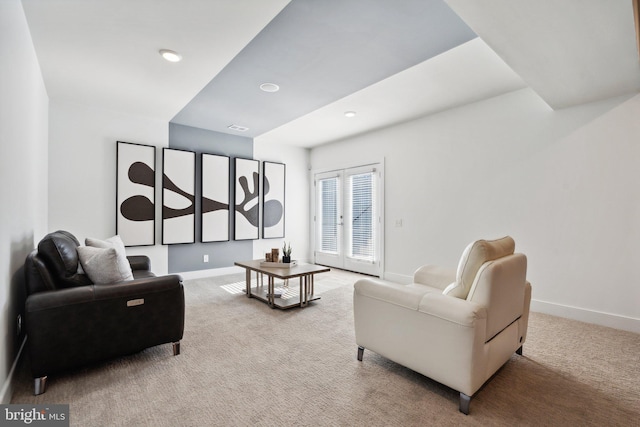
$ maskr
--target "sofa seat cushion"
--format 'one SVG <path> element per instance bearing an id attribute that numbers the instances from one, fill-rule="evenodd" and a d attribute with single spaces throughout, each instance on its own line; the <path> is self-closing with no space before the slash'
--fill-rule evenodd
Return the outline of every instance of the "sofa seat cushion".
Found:
<path id="1" fill-rule="evenodd" d="M 134 279 L 148 278 L 155 277 L 156 277 L 156 275 L 150 271 L 146 270 L 133 270 L 133 275 Z"/>

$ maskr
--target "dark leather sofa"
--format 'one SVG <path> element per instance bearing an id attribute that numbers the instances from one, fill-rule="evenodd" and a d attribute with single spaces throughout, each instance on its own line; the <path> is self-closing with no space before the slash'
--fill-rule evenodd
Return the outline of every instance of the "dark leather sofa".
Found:
<path id="1" fill-rule="evenodd" d="M 93 284 L 85 274 L 79 274 L 77 249 L 79 242 L 72 234 L 65 231 L 56 231 L 45 236 L 26 260 L 25 267 L 27 294 L 25 313 L 27 344 L 34 383 L 34 395 L 45 393 L 47 376 L 56 373 L 107 359 L 134 353 L 149 347 L 172 342 L 175 356 L 180 353 L 180 341 L 183 336 L 185 307 L 182 280 L 179 275 L 155 276 L 150 270 L 150 259 L 145 256 L 127 256 L 132 269 L 134 280 L 105 285 Z"/>

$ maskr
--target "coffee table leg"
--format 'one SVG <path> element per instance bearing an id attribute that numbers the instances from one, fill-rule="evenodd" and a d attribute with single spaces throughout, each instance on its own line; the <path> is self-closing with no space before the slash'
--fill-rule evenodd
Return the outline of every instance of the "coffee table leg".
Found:
<path id="1" fill-rule="evenodd" d="M 245 279 L 246 283 L 246 296 L 249 298 L 251 298 L 251 270 L 247 268 L 246 271 Z"/>
<path id="2" fill-rule="evenodd" d="M 274 286 L 274 277 L 269 275 L 268 276 L 268 299 L 269 305 L 273 308 L 275 308 L 275 300 L 274 291 L 275 293 Z"/>
<path id="3" fill-rule="evenodd" d="M 301 275 L 299 278 L 299 284 L 300 292 L 299 290 L 300 302 L 300 307 L 304 307 L 303 292 L 303 278 Z"/>

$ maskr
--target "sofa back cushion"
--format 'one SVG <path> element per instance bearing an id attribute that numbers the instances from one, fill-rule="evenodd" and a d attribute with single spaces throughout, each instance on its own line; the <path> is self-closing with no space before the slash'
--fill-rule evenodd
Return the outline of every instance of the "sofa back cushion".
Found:
<path id="1" fill-rule="evenodd" d="M 446 295 L 452 296 L 463 299 L 466 299 L 478 272 L 481 266 L 486 262 L 500 258 L 514 253 L 515 247 L 515 242 L 509 235 L 503 238 L 494 240 L 478 240 L 471 243 L 465 248 L 458 265 L 456 276 L 456 281 L 447 287 L 443 292 Z"/>
<path id="2" fill-rule="evenodd" d="M 78 240 L 71 233 L 64 231 L 57 231 L 48 234 L 38 244 L 38 256 L 46 266 L 55 285 L 55 289 L 87 285 L 91 283 L 90 279 L 84 274 L 78 274 L 78 259 L 77 248 L 79 244 Z"/>

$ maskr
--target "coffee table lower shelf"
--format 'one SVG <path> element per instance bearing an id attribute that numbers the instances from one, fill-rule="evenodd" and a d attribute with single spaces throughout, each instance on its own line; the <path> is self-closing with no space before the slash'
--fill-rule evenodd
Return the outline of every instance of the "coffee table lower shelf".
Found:
<path id="1" fill-rule="evenodd" d="M 328 267 L 311 264 L 300 264 L 286 268 L 261 266 L 262 260 L 236 261 L 234 265 L 245 268 L 246 275 L 245 280 L 245 293 L 248 298 L 252 297 L 265 302 L 273 308 L 286 309 L 296 307 L 306 307 L 310 301 L 315 301 L 319 299 L 314 293 L 314 274 L 331 271 Z M 287 292 L 280 297 L 275 298 L 267 292 L 270 290 L 276 293 L 284 288 Z M 276 278 L 286 281 L 284 286 L 276 288 L 275 283 Z M 256 286 L 252 286 L 252 272 L 256 273 Z M 290 282 L 297 277 L 298 286 Z M 299 293 L 296 295 L 295 289 L 299 289 Z M 268 280 L 263 280 L 266 275 Z"/>
<path id="2" fill-rule="evenodd" d="M 301 306 L 300 297 L 299 293 L 293 293 L 291 291 L 283 293 L 283 297 L 275 297 L 273 306 L 274 308 L 287 309 Z M 255 286 L 251 288 L 251 293 L 249 298 L 255 298 L 268 304 L 269 302 L 267 285 L 263 285 L 261 286 Z M 307 303 L 313 301 L 319 300 L 321 296 L 308 295 L 307 299 Z M 280 289 L 281 288 L 276 288 L 276 295 Z"/>

